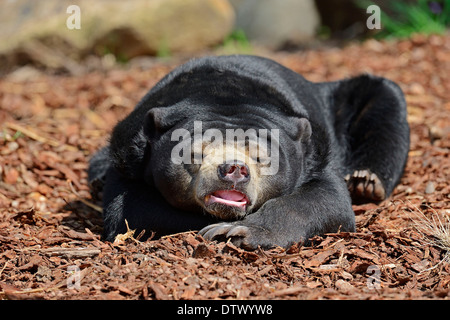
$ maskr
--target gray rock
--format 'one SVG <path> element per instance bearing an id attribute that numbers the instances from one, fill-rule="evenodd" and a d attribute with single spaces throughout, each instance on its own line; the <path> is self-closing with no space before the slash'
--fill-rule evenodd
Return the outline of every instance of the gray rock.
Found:
<path id="1" fill-rule="evenodd" d="M 300 45 L 313 39 L 320 24 L 320 17 L 313 0 L 283 0 L 279 1 L 269 0 L 230 0 L 236 11 L 236 27 L 244 30 L 247 36 L 252 42 L 274 49 L 278 48 L 286 44 Z"/>
<path id="2" fill-rule="evenodd" d="M 75 60 L 93 50 L 99 54 L 114 53 L 120 58 L 128 59 L 143 54 L 156 54 L 162 51 L 167 53 L 194 52 L 219 43 L 232 31 L 235 17 L 233 9 L 227 0 L 94 0 L 47 0 L 43 1 L 27 0 L 7 0 L 0 3 L 0 53 L 4 54 L 16 50 L 34 55 L 38 51 L 44 51 L 42 58 L 43 64 L 53 68 L 61 63 L 61 57 Z M 80 9 L 80 29 L 68 27 L 66 22 L 73 23 L 72 12 L 67 13 L 67 8 L 75 3 Z M 55 58 L 42 46 L 55 51 Z M 69 68 L 77 69 L 73 63 Z"/>

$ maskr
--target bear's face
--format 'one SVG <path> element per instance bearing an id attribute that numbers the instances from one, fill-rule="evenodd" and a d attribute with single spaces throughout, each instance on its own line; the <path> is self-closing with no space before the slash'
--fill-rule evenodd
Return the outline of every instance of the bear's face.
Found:
<path id="1" fill-rule="evenodd" d="M 146 167 L 145 178 L 148 183 L 154 185 L 171 205 L 181 209 L 193 211 L 202 211 L 223 220 L 237 220 L 256 210 L 269 200 L 290 193 L 294 188 L 298 180 L 301 176 L 301 166 L 291 166 L 290 161 L 297 159 L 299 164 L 304 161 L 304 147 L 299 136 L 311 136 L 309 121 L 294 121 L 297 130 L 292 130 L 273 123 L 268 129 L 261 126 L 239 128 L 239 124 L 245 123 L 229 116 L 223 122 L 218 115 L 204 116 L 198 121 L 185 118 L 179 121 L 167 123 L 168 115 L 152 109 L 149 113 L 146 132 L 150 142 L 150 158 Z M 290 137 L 286 132 L 297 132 L 302 133 Z"/>
<path id="2" fill-rule="evenodd" d="M 276 193 L 268 192 L 271 183 L 270 176 L 262 174 L 263 168 L 267 167 L 258 155 L 258 145 L 256 141 L 247 141 L 247 143 L 241 142 L 235 142 L 234 145 L 226 144 L 219 145 L 214 143 L 203 143 L 202 154 L 202 160 L 200 165 L 195 165 L 187 166 L 187 170 L 191 172 L 193 177 L 193 187 L 194 197 L 197 203 L 205 210 L 209 213 L 223 220 L 233 220 L 244 217 L 248 213 L 260 207 L 268 198 L 277 196 Z M 268 152 L 261 147 L 259 151 L 260 154 Z"/>

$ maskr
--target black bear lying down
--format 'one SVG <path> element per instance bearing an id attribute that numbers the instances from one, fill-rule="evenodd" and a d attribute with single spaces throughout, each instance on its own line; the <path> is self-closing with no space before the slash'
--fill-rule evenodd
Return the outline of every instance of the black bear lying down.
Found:
<path id="1" fill-rule="evenodd" d="M 112 241 L 117 234 L 126 232 L 126 219 L 131 229 L 146 230 L 145 237 L 155 232 L 156 236 L 190 230 L 198 230 L 207 239 L 230 240 L 237 245 L 249 249 L 276 246 L 286 247 L 299 242 L 306 244 L 311 236 L 338 231 L 354 231 L 355 225 L 351 202 L 379 202 L 389 196 L 402 175 L 409 148 L 409 129 L 406 119 L 406 107 L 402 91 L 395 83 L 383 78 L 366 75 L 334 82 L 311 83 L 298 74 L 270 60 L 260 57 L 236 55 L 220 57 L 210 57 L 193 60 L 174 70 L 150 90 L 130 115 L 114 127 L 109 145 L 98 152 L 90 161 L 89 182 L 103 188 L 104 216 L 104 239 Z"/>

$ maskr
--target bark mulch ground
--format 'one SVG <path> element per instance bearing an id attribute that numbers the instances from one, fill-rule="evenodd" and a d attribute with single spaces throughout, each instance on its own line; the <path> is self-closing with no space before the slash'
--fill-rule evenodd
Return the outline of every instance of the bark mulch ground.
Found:
<path id="1" fill-rule="evenodd" d="M 404 176 L 391 198 L 378 205 L 370 204 L 354 206 L 357 224 L 357 233 L 338 233 L 317 237 L 313 247 L 293 247 L 288 250 L 281 249 L 245 251 L 227 243 L 207 242 L 193 231 L 142 242 L 129 234 L 115 244 L 101 241 L 102 220 L 96 206 L 101 204 L 90 196 L 86 171 L 89 157 L 104 144 L 115 123 L 127 115 L 148 89 L 179 63 L 155 61 L 145 67 L 134 64 L 129 66 L 95 70 L 80 76 L 44 74 L 24 68 L 0 80 L 0 299 L 444 299 L 450 299 L 449 231 L 450 205 L 450 35 L 429 37 L 417 36 L 409 40 L 381 42 L 373 40 L 341 48 L 326 48 L 293 53 L 274 53 L 269 56 L 314 81 L 333 80 L 365 72 L 381 75 L 398 82 L 405 92 L 411 129 L 411 148 Z"/>

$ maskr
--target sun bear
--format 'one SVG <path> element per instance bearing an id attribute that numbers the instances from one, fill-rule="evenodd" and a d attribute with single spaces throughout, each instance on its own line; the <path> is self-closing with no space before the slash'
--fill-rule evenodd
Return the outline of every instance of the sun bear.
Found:
<path id="1" fill-rule="evenodd" d="M 95 154 L 90 162 L 89 177 L 90 184 L 102 190 L 104 213 L 104 240 L 113 241 L 116 235 L 126 231 L 125 219 L 130 228 L 145 232 L 144 238 L 153 233 L 156 237 L 189 230 L 199 230 L 205 239 L 229 241 L 246 249 L 265 248 L 276 246 L 288 247 L 295 243 L 308 244 L 311 237 L 331 232 L 356 230 L 352 203 L 379 202 L 387 198 L 401 178 L 409 151 L 409 128 L 406 118 L 406 104 L 401 89 L 392 81 L 368 74 L 332 82 L 313 83 L 291 70 L 269 59 L 254 56 L 234 55 L 194 59 L 170 72 L 147 93 L 132 112 L 114 128 L 108 145 Z"/>

